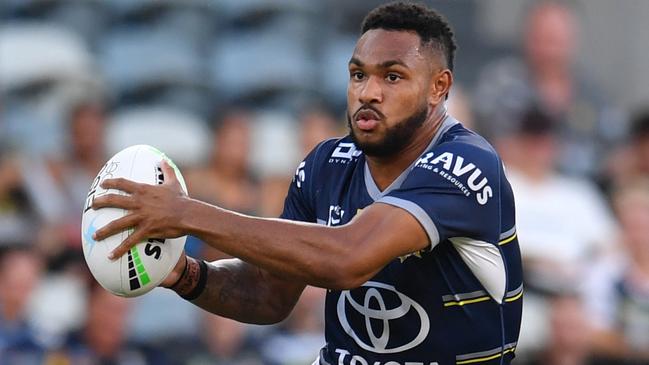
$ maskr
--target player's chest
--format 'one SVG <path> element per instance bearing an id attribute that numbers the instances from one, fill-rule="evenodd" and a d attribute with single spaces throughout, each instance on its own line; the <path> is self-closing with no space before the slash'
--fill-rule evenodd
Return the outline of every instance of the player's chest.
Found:
<path id="1" fill-rule="evenodd" d="M 329 226 L 337 226 L 346 224 L 354 218 L 361 210 L 374 203 L 374 199 L 369 195 L 362 174 L 354 173 L 343 177 L 327 179 L 327 184 L 324 184 L 319 190 L 316 201 L 316 209 L 317 223 Z"/>

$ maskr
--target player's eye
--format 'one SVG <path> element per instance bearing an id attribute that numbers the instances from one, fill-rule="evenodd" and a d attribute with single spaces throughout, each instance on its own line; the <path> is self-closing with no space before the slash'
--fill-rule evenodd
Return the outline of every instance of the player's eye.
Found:
<path id="1" fill-rule="evenodd" d="M 351 78 L 356 81 L 360 81 L 364 79 L 364 73 L 360 71 L 352 71 L 350 74 Z"/>
<path id="2" fill-rule="evenodd" d="M 386 76 L 386 80 L 393 83 L 398 81 L 403 78 L 398 74 L 394 73 L 390 73 Z"/>

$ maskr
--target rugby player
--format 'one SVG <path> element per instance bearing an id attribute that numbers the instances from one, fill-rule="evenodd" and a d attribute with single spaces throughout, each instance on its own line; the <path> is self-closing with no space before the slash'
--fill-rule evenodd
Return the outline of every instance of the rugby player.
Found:
<path id="1" fill-rule="evenodd" d="M 266 219 L 243 215 L 184 196 L 171 168 L 164 164 L 165 184 L 158 186 L 144 185 L 121 179 L 106 180 L 102 186 L 127 192 L 128 196 L 108 195 L 94 200 L 94 209 L 110 206 L 127 209 L 130 213 L 96 232 L 98 241 L 130 227 L 135 231 L 113 252 L 112 258 L 120 256 L 136 243 L 151 237 L 175 237 L 191 234 L 235 258 L 207 263 L 184 255 L 163 284 L 204 310 L 241 321 L 261 324 L 278 323 L 288 315 L 306 284 L 328 289 L 326 299 L 326 344 L 313 364 L 398 365 L 509 364 L 515 352 L 520 326 L 522 294 L 522 269 L 514 216 L 514 199 L 499 156 L 484 138 L 465 128 L 445 110 L 445 102 L 453 83 L 453 62 L 456 46 L 451 28 L 440 14 L 423 6 L 409 3 L 393 3 L 373 9 L 363 21 L 361 34 L 349 62 L 348 109 L 349 136 L 323 141 L 300 163 L 288 191 L 281 219 Z"/>

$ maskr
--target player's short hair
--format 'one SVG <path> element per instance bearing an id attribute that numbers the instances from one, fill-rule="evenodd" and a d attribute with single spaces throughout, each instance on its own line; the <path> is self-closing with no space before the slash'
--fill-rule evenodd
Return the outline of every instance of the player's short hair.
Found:
<path id="1" fill-rule="evenodd" d="M 372 29 L 415 31 L 419 36 L 423 44 L 429 46 L 434 50 L 441 52 L 445 57 L 448 68 L 452 71 L 453 67 L 454 55 L 457 48 L 452 29 L 446 19 L 438 12 L 423 5 L 405 2 L 400 1 L 383 5 L 372 10 L 365 18 L 362 23 L 361 30 L 361 35 Z"/>

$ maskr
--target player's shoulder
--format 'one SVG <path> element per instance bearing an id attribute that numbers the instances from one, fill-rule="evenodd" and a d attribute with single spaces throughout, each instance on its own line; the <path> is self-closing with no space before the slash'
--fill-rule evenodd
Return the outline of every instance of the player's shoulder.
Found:
<path id="1" fill-rule="evenodd" d="M 459 122 L 449 127 L 440 135 L 439 140 L 428 148 L 415 163 L 411 176 L 413 184 L 439 184 L 438 187 L 447 187 L 458 190 L 467 197 L 475 196 L 477 202 L 481 205 L 486 204 L 497 191 L 502 174 L 502 163 L 493 147 L 483 138 L 474 132 L 464 127 Z"/>
<path id="2" fill-rule="evenodd" d="M 483 170 L 497 167 L 501 164 L 499 155 L 490 143 L 480 135 L 473 131 L 465 127 L 459 122 L 451 118 L 450 124 L 441 134 L 438 141 L 430 146 L 416 164 L 418 165 L 432 161 L 443 162 L 454 165 L 466 163 L 472 163 Z"/>
<path id="3" fill-rule="evenodd" d="M 436 150 L 441 151 L 445 150 L 461 152 L 486 158 L 493 158 L 498 159 L 499 157 L 493 146 L 482 136 L 470 129 L 463 126 L 460 122 L 456 122 L 441 137 L 439 143 L 434 146 Z"/>

